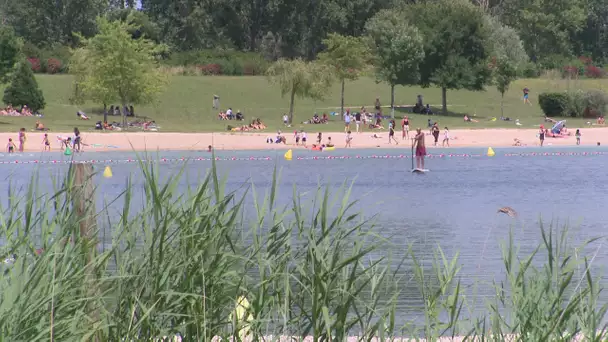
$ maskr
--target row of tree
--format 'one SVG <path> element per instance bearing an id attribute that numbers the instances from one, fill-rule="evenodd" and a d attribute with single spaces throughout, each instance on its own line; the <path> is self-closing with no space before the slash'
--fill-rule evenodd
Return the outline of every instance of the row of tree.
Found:
<path id="1" fill-rule="evenodd" d="M 0 0 L 0 23 L 11 26 L 25 41 L 39 46 L 76 45 L 81 37 L 90 38 L 97 32 L 96 17 L 124 18 L 130 10 L 137 11 L 137 16 L 133 17 L 137 32 L 179 51 L 216 48 L 232 48 L 244 51 L 272 51 L 271 57 L 302 57 L 311 61 L 323 48 L 323 41 L 331 32 L 348 36 L 361 36 L 365 34 L 368 21 L 379 13 L 435 0 L 408 0 L 402 1 L 386 0 L 126 0 Z M 557 58 L 586 55 L 598 60 L 606 60 L 608 48 L 608 0 L 468 0 L 484 12 L 493 16 L 501 23 L 512 27 L 522 39 L 527 54 L 532 61 L 550 64 Z M 431 21 L 443 21 L 442 17 L 434 17 Z"/>
<path id="2" fill-rule="evenodd" d="M 270 81 L 279 85 L 283 95 L 290 95 L 290 119 L 292 120 L 295 97 L 322 98 L 335 79 L 341 83 L 341 112 L 344 113 L 344 92 L 347 80 L 355 80 L 372 65 L 378 80 L 391 86 L 391 108 L 394 108 L 394 88 L 399 85 L 437 86 L 442 89 L 443 112 L 447 112 L 447 90 L 454 89 L 481 90 L 493 83 L 503 95 L 528 59 L 523 44 L 515 30 L 508 27 L 479 7 L 465 0 L 440 0 L 434 2 L 411 4 L 379 12 L 367 21 L 361 37 L 331 34 L 322 42 L 325 47 L 316 60 L 292 59 L 280 59 L 267 70 Z M 70 72 L 75 75 L 73 102 L 80 103 L 88 99 L 100 103 L 142 104 L 152 102 L 167 81 L 157 68 L 157 57 L 166 47 L 146 38 L 134 38 L 132 33 L 136 26 L 120 20 L 111 20 L 101 17 L 96 20 L 96 35 L 90 38 L 76 35 L 80 43 L 70 62 Z M 8 27 L 0 30 L 0 77 L 9 74 L 19 58 L 24 59 L 20 52 L 20 41 Z"/>
<path id="3" fill-rule="evenodd" d="M 354 37 L 331 34 L 323 42 L 326 48 L 315 61 L 307 62 L 300 59 L 292 60 L 282 59 L 272 65 L 267 73 L 271 81 L 280 85 L 283 95 L 290 95 L 290 117 L 292 117 L 295 97 L 322 98 L 333 79 L 341 82 L 341 112 L 344 113 L 344 95 L 345 81 L 356 79 L 370 65 L 374 66 L 377 79 L 390 85 L 392 114 L 394 115 L 394 88 L 399 85 L 418 85 L 424 87 L 436 86 L 442 89 L 442 111 L 447 114 L 447 90 L 454 89 L 481 90 L 493 83 L 504 96 L 510 84 L 518 76 L 518 70 L 528 61 L 524 45 L 515 31 L 470 2 L 463 0 L 441 0 L 427 3 L 410 4 L 389 10 L 383 10 L 367 21 L 363 37 Z"/>

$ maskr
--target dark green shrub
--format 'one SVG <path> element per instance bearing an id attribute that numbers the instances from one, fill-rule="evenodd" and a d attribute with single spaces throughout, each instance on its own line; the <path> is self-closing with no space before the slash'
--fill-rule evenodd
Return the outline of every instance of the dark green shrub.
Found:
<path id="1" fill-rule="evenodd" d="M 45 107 L 45 100 L 42 92 L 39 88 L 33 72 L 31 64 L 26 60 L 19 63 L 17 69 L 12 73 L 9 84 L 4 92 L 3 101 L 6 104 L 12 104 L 13 106 L 20 107 L 26 104 L 32 111 L 37 111 Z"/>
<path id="2" fill-rule="evenodd" d="M 567 111 L 569 107 L 569 97 L 567 93 L 563 93 L 541 93 L 539 96 L 539 105 L 546 116 L 559 116 L 564 115 Z"/>
<path id="3" fill-rule="evenodd" d="M 541 72 L 541 70 L 538 65 L 532 62 L 526 62 L 520 70 L 520 76 L 524 78 L 536 78 L 540 76 Z"/>
<path id="4" fill-rule="evenodd" d="M 601 90 L 596 89 L 592 89 L 585 92 L 585 99 L 586 111 L 581 116 L 587 116 L 596 117 L 600 115 L 604 115 L 608 106 L 608 94 Z"/>

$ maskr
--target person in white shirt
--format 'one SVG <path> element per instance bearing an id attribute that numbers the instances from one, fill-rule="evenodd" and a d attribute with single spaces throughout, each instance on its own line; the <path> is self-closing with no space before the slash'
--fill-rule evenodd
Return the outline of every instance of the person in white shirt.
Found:
<path id="1" fill-rule="evenodd" d="M 230 108 L 226 111 L 226 115 L 228 119 L 232 119 L 233 117 L 233 113 L 231 108 Z"/>
<path id="2" fill-rule="evenodd" d="M 445 127 L 444 132 L 444 137 L 442 143 L 442 147 L 445 147 L 446 143 L 449 148 L 449 132 L 448 127 Z"/>

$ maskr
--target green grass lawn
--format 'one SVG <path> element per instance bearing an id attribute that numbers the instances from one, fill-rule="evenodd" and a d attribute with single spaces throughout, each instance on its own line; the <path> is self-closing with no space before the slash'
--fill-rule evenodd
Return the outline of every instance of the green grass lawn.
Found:
<path id="1" fill-rule="evenodd" d="M 231 107 L 234 111 L 241 110 L 249 121 L 253 117 L 259 117 L 272 131 L 282 126 L 281 115 L 288 110 L 289 103 L 288 98 L 282 98 L 278 88 L 269 84 L 264 77 L 225 77 L 176 76 L 171 78 L 168 88 L 160 97 L 157 106 L 135 107 L 136 114 L 153 118 L 161 127 L 161 131 L 198 132 L 225 131 L 227 125 L 235 122 L 218 120 L 216 111 L 211 109 L 213 93 L 221 96 L 221 108 Z M 70 131 L 75 125 L 86 131 L 87 125 L 91 127 L 103 116 L 91 113 L 100 110 L 102 106 L 89 103 L 81 107 L 69 105 L 72 77 L 68 75 L 38 75 L 37 79 L 44 93 L 47 104 L 42 122 L 53 131 Z M 516 128 L 514 122 L 488 121 L 493 117 L 500 117 L 500 94 L 491 86 L 485 92 L 448 91 L 448 103 L 451 114 L 447 116 L 433 115 L 431 119 L 451 128 Z M 581 80 L 575 81 L 540 79 L 526 79 L 515 82 L 505 96 L 504 107 L 505 116 L 520 120 L 523 128 L 530 128 L 542 122 L 542 113 L 536 101 L 540 92 L 580 88 L 608 88 L 608 80 Z M 339 84 L 335 84 L 324 101 L 313 101 L 305 99 L 296 99 L 294 120 L 296 128 L 303 128 L 309 131 L 330 131 L 343 130 L 343 126 L 337 117 L 328 125 L 305 125 L 299 124 L 316 113 L 336 111 L 340 104 Z M 379 96 L 383 106 L 390 105 L 390 88 L 384 84 L 376 84 L 373 79 L 364 78 L 357 81 L 347 83 L 345 99 L 347 106 L 357 109 L 364 105 L 372 110 L 375 97 Z M 436 88 L 422 89 L 418 87 L 396 87 L 396 105 L 413 105 L 418 94 L 424 95 L 424 102 L 438 108 L 441 102 L 440 90 Z M 21 127 L 34 128 L 35 118 L 0 117 L 0 131 L 16 131 Z M 407 114 L 411 119 L 413 127 L 426 127 L 428 116 Z M 532 106 L 523 104 L 521 89 L 527 86 L 531 91 Z M 76 110 L 83 110 L 93 118 L 90 122 L 77 121 Z M 587 119 L 569 119 L 568 126 L 572 128 L 582 126 Z M 462 119 L 464 112 L 477 119 L 480 123 L 465 123 Z M 406 113 L 407 109 L 399 109 L 395 115 L 399 119 Z M 390 109 L 386 108 L 384 114 L 390 114 Z"/>

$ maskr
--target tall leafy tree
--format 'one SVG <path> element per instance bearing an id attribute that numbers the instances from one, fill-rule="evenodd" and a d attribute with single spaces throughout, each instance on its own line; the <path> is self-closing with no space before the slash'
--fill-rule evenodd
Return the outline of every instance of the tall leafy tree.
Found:
<path id="1" fill-rule="evenodd" d="M 39 88 L 30 64 L 27 60 L 21 60 L 18 64 L 15 70 L 11 75 L 9 84 L 4 92 L 3 101 L 6 104 L 10 104 L 14 106 L 22 106 L 26 105 L 35 112 L 45 107 L 45 100 L 42 92 Z"/>
<path id="2" fill-rule="evenodd" d="M 486 15 L 482 9 L 464 0 L 441 0 L 436 2 L 425 2 L 409 6 L 404 12 L 409 18 L 409 22 L 414 23 L 420 30 L 424 38 L 424 44 L 425 58 L 420 68 L 421 72 L 421 86 L 426 87 L 434 85 L 442 89 L 442 112 L 447 115 L 447 89 L 483 90 L 485 85 L 491 82 L 491 73 L 488 62 L 491 54 L 490 31 Z"/>
<path id="3" fill-rule="evenodd" d="M 515 30 L 502 24 L 496 18 L 488 18 L 490 28 L 491 28 L 490 40 L 492 47 L 492 56 L 490 66 L 491 66 L 493 81 L 497 89 L 501 94 L 501 115 L 504 115 L 504 95 L 508 90 L 511 84 L 517 77 L 519 72 L 524 64 L 528 61 L 528 57 L 523 46 L 523 43 Z"/>
<path id="4" fill-rule="evenodd" d="M 344 36 L 337 34 L 331 34 L 323 42 L 327 49 L 318 55 L 319 61 L 329 66 L 333 69 L 334 73 L 341 84 L 341 109 L 340 113 L 344 114 L 344 102 L 345 84 L 346 80 L 357 80 L 367 66 L 367 62 L 369 59 L 369 48 L 367 42 L 361 37 Z"/>
<path id="5" fill-rule="evenodd" d="M 64 44 L 73 45 L 77 43 L 74 33 L 88 37 L 92 36 L 95 32 L 95 18 L 108 9 L 108 0 L 20 0 L 7 2 L 6 14 L 8 23 L 14 27 L 17 34 L 29 42 L 39 46 L 50 46 L 54 44 Z"/>
<path id="6" fill-rule="evenodd" d="M 586 18 L 584 0 L 505 0 L 500 4 L 499 14 L 503 23 L 517 30 L 524 44 L 526 51 L 533 61 L 540 61 L 552 55 L 571 56 L 573 47 L 573 42 L 570 38 L 582 29 Z"/>
<path id="7" fill-rule="evenodd" d="M 133 39 L 129 32 L 132 28 L 129 24 L 118 21 L 111 22 L 104 18 L 97 19 L 99 33 L 92 38 L 83 40 L 83 47 L 76 50 L 72 59 L 70 68 L 76 77 L 74 86 L 75 100 L 80 101 L 87 99 L 103 104 L 117 102 L 123 105 L 152 103 L 163 90 L 167 79 L 160 73 L 155 56 L 159 48 L 155 43 L 144 38 Z"/>
<path id="8" fill-rule="evenodd" d="M 20 55 L 21 43 L 15 34 L 13 29 L 11 27 L 0 25 L 0 83 L 6 82 L 8 76 L 13 69 Z"/>
<path id="9" fill-rule="evenodd" d="M 380 12 L 369 21 L 366 26 L 367 32 L 373 44 L 375 51 L 375 57 L 376 75 L 379 81 L 383 81 L 387 83 L 391 86 L 391 115 L 394 116 L 394 101 L 395 103 L 394 90 L 396 85 L 410 85 L 417 84 L 420 80 L 420 65 L 424 58 L 424 52 L 423 39 L 417 28 L 407 24 L 402 12 L 387 10 Z"/>
<path id="10" fill-rule="evenodd" d="M 319 100 L 326 96 L 332 80 L 332 70 L 323 64 L 315 62 L 307 62 L 301 59 L 288 60 L 286 59 L 280 59 L 268 69 L 267 74 L 269 82 L 279 86 L 282 96 L 289 95 L 290 99 L 289 110 L 289 122 L 293 124 L 295 97 Z"/>

